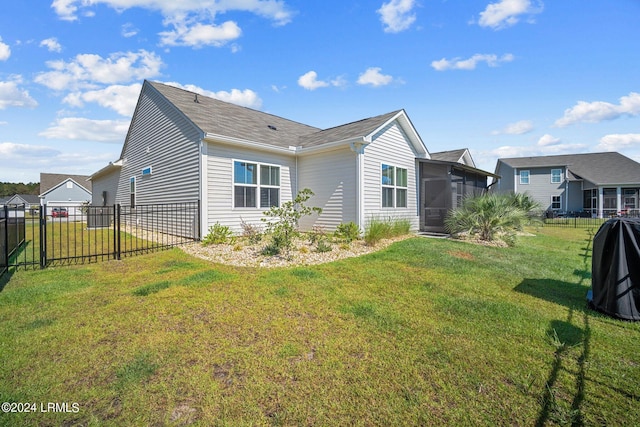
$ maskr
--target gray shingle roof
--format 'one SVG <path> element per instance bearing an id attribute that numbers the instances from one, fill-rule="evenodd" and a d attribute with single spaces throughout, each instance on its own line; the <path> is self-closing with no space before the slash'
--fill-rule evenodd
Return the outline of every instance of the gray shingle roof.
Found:
<path id="1" fill-rule="evenodd" d="M 320 129 L 259 111 L 229 103 L 157 82 L 148 82 L 181 111 L 199 128 L 206 134 L 219 135 L 268 144 L 283 148 L 299 145 L 299 137 L 320 131 Z"/>
<path id="2" fill-rule="evenodd" d="M 277 147 L 286 148 L 291 146 L 310 147 L 364 136 L 368 135 L 397 114 L 400 110 L 324 130 L 279 117 L 274 115 L 229 103 L 195 93 L 158 82 L 147 82 L 175 106 L 202 131 L 206 134 L 219 135 L 272 145 Z"/>
<path id="3" fill-rule="evenodd" d="M 377 116 L 334 127 L 323 130 L 307 135 L 301 137 L 299 145 L 303 147 L 310 147 L 320 145 L 331 142 L 342 141 L 366 136 L 380 127 L 400 112 L 402 110 L 399 110 Z"/>
<path id="4" fill-rule="evenodd" d="M 433 160 L 437 160 L 449 162 L 459 162 L 461 157 L 462 157 L 467 149 L 462 149 L 454 150 L 432 153 L 431 152 L 431 157 Z"/>
<path id="5" fill-rule="evenodd" d="M 498 159 L 502 162 L 514 168 L 537 167 L 551 167 L 555 166 L 562 167 L 567 166 L 569 170 L 575 179 L 584 179 L 598 185 L 636 183 L 640 183 L 640 164 L 616 152 L 605 152 L 601 153 L 595 153 L 531 157 L 509 158 Z"/>
<path id="6" fill-rule="evenodd" d="M 62 182 L 69 178 L 73 179 L 76 183 L 80 185 L 89 191 L 92 191 L 92 182 L 87 180 L 90 176 L 80 175 L 54 174 L 45 173 L 40 173 L 40 194 L 43 194 L 58 185 Z"/>

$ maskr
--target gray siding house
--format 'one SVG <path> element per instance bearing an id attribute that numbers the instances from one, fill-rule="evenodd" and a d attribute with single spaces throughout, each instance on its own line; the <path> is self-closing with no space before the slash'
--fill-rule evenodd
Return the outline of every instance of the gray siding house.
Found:
<path id="1" fill-rule="evenodd" d="M 46 214 L 51 214 L 52 209 L 56 207 L 64 207 L 67 209 L 69 216 L 81 215 L 83 205 L 92 202 L 91 182 L 89 176 L 42 173 L 40 175 L 40 204 L 48 206 Z"/>
<path id="2" fill-rule="evenodd" d="M 370 218 L 407 218 L 415 229 L 421 228 L 420 185 L 419 171 L 423 160 L 431 160 L 431 156 L 404 110 L 400 110 L 327 129 L 320 129 L 160 83 L 145 81 L 119 159 L 92 175 L 94 205 L 105 206 L 115 203 L 132 206 L 149 204 L 200 201 L 200 228 L 203 234 L 216 222 L 241 232 L 241 221 L 259 225 L 267 209 L 291 200 L 301 189 L 310 188 L 315 194 L 308 204 L 324 209 L 321 215 L 306 219 L 300 224 L 304 230 L 319 225 L 331 231 L 341 223 L 353 221 L 363 229 Z"/>
<path id="3" fill-rule="evenodd" d="M 640 179 L 640 164 L 616 152 L 580 154 L 497 159 L 496 174 L 502 176 L 492 184 L 494 191 L 503 192 L 528 193 L 541 204 L 546 212 L 556 214 L 573 214 L 603 218 L 618 215 L 638 215 L 640 208 L 639 201 Z"/>

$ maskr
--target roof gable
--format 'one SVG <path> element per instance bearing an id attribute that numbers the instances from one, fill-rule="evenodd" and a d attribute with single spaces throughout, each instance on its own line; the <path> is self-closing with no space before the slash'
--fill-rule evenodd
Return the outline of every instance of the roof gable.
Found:
<path id="1" fill-rule="evenodd" d="M 59 188 L 60 188 L 68 182 L 72 182 L 76 185 L 81 189 L 88 193 L 88 195 L 91 195 L 91 191 L 86 188 L 87 186 L 83 185 L 79 183 L 75 180 L 70 177 L 60 182 L 56 185 L 53 187 L 42 193 L 41 193 L 40 197 L 43 197 Z M 91 183 L 91 181 L 86 181 L 85 179 L 86 182 Z M 89 179 L 89 176 L 85 178 Z"/>
<path id="2" fill-rule="evenodd" d="M 432 160 L 438 160 L 442 161 L 460 163 L 472 167 L 476 167 L 474 162 L 468 149 L 466 148 L 461 149 L 445 151 L 441 152 L 431 153 Z"/>
<path id="3" fill-rule="evenodd" d="M 60 183 L 65 182 L 69 178 L 88 191 L 91 192 L 92 188 L 90 180 L 88 182 L 89 176 L 81 175 L 58 174 L 44 173 L 40 173 L 40 194 L 42 195 L 48 192 L 53 188 L 58 186 Z"/>

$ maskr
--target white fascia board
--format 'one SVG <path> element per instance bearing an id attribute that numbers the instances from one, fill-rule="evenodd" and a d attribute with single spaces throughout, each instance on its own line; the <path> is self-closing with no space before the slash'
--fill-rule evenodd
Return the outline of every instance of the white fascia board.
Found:
<path id="1" fill-rule="evenodd" d="M 204 137 L 205 142 L 219 142 L 248 148 L 257 149 L 257 150 L 274 152 L 284 154 L 295 154 L 295 151 L 292 151 L 290 147 L 285 148 L 283 147 L 277 147 L 272 145 L 226 136 L 207 133 Z"/>
<path id="2" fill-rule="evenodd" d="M 121 168 L 123 163 L 122 158 L 118 160 L 110 163 L 106 166 L 91 175 L 90 175 L 88 180 L 93 180 L 93 179 L 102 175 L 114 169 Z"/>

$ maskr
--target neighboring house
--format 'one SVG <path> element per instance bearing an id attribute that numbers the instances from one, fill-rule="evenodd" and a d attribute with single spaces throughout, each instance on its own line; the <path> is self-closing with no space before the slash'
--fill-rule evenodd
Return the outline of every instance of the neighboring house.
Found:
<path id="1" fill-rule="evenodd" d="M 611 216 L 628 214 L 637 216 L 639 212 L 640 164 L 616 152 L 513 158 L 503 158 L 498 160 L 495 173 L 503 177 L 492 184 L 495 191 L 504 192 L 528 193 L 541 204 L 544 210 L 558 214 L 570 213 L 601 218 Z"/>
<path id="2" fill-rule="evenodd" d="M 48 206 L 46 214 L 50 215 L 53 209 L 61 207 L 66 208 L 69 216 L 81 215 L 83 205 L 91 202 L 92 198 L 92 188 L 89 176 L 79 175 L 72 175 L 40 173 L 40 204 Z"/>
<path id="3" fill-rule="evenodd" d="M 300 225 L 305 230 L 317 225 L 332 231 L 338 224 L 353 221 L 363 229 L 370 218 L 407 218 L 416 230 L 420 227 L 420 172 L 432 158 L 404 110 L 397 111 L 324 130 L 159 83 L 145 81 L 119 159 L 92 175 L 94 205 L 120 204 L 133 206 L 160 203 L 173 203 L 200 200 L 200 228 L 204 234 L 216 222 L 241 232 L 241 222 L 260 224 L 266 210 L 293 199 L 299 190 L 309 187 L 315 194 L 307 204 L 323 208 L 323 214 L 304 219 Z"/>
<path id="4" fill-rule="evenodd" d="M 25 209 L 29 210 L 32 215 L 36 213 L 40 206 L 40 201 L 39 196 L 35 195 L 16 194 L 16 195 L 6 198 L 4 202 L 0 204 L 9 206 L 16 205 L 24 205 Z"/>

